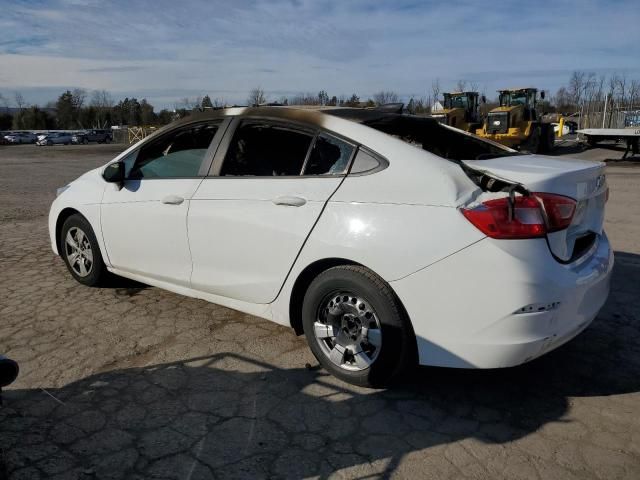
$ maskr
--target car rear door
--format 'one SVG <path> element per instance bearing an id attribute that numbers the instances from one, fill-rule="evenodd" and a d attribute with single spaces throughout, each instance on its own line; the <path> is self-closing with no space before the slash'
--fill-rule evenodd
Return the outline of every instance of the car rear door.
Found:
<path id="1" fill-rule="evenodd" d="M 191 257 L 188 244 L 186 219 L 191 198 L 210 166 L 215 146 L 229 121 L 207 121 L 180 127 L 152 140 L 125 158 L 126 181 L 121 189 L 110 184 L 105 191 L 101 207 L 101 223 L 104 240 L 110 264 L 118 270 L 188 287 L 191 273 Z"/>
<path id="2" fill-rule="evenodd" d="M 192 199 L 188 217 L 189 239 L 193 261 L 192 288 L 209 293 L 253 303 L 268 303 L 274 300 L 306 239 L 321 214 L 325 204 L 341 183 L 356 148 L 350 142 L 298 125 L 272 120 L 235 118 L 216 155 L 210 176 L 204 179 Z"/>

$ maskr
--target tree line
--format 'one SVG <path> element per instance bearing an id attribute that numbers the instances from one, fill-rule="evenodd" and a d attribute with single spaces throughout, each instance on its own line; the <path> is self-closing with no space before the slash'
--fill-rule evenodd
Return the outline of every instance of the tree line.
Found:
<path id="1" fill-rule="evenodd" d="M 163 108 L 158 111 L 144 98 L 140 99 L 127 97 L 116 102 L 108 91 L 100 90 L 89 91 L 79 88 L 64 91 L 56 100 L 44 106 L 28 105 L 21 93 L 15 91 L 12 100 L 0 94 L 0 130 L 76 129 L 95 128 L 107 128 L 112 125 L 151 126 L 164 125 L 187 115 L 195 108 L 212 108 L 230 106 L 223 98 L 212 98 L 208 95 L 192 98 L 184 98 L 175 102 L 172 109 Z M 627 78 L 626 74 L 598 75 L 590 72 L 574 71 L 566 84 L 562 86 L 552 96 L 549 91 L 541 107 L 545 112 L 578 113 L 586 115 L 595 112 L 640 109 L 640 80 Z M 434 103 L 440 99 L 444 91 L 439 79 L 435 79 L 425 94 L 403 97 L 391 90 L 382 90 L 366 98 L 354 93 L 350 95 L 331 95 L 324 89 L 316 93 L 301 93 L 291 96 L 270 97 L 261 87 L 250 90 L 245 104 L 251 106 L 266 104 L 369 107 L 391 103 L 405 102 L 408 113 L 417 114 L 429 114 Z M 478 82 L 460 80 L 448 91 L 477 91 L 486 96 L 486 87 L 481 92 Z M 486 110 L 497 103 L 496 98 L 488 100 Z"/>

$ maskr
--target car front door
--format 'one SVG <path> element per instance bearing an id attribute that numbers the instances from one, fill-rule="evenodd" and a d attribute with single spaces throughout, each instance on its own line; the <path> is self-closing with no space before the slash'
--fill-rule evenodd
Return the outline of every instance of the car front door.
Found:
<path id="1" fill-rule="evenodd" d="M 210 176 L 204 179 L 191 201 L 188 218 L 189 237 L 193 261 L 192 288 L 208 293 L 253 303 L 269 303 L 275 299 L 294 261 L 331 195 L 336 191 L 343 179 L 356 147 L 346 141 L 299 126 L 269 120 L 236 118 L 233 122 L 216 155 Z"/>
<path id="2" fill-rule="evenodd" d="M 110 185 L 106 188 L 101 207 L 101 224 L 108 259 L 112 267 L 120 271 L 183 286 L 188 286 L 191 273 L 191 258 L 187 236 L 186 223 L 190 200 L 209 168 L 216 144 L 228 122 L 213 121 L 192 124 L 175 129 L 144 144 L 124 159 L 126 179 L 121 187 Z"/>

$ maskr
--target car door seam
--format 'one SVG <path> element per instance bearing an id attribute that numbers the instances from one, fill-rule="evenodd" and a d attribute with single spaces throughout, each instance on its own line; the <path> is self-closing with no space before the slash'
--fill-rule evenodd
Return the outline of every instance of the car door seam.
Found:
<path id="1" fill-rule="evenodd" d="M 323 214 L 328 204 L 331 200 L 347 177 L 346 174 L 339 183 L 334 190 L 329 196 L 324 203 L 321 210 L 311 228 L 306 236 L 295 257 L 285 277 L 282 282 L 280 287 L 274 298 L 268 303 L 270 304 L 276 301 L 281 293 L 284 287 L 306 244 Z"/>
<path id="2" fill-rule="evenodd" d="M 185 230 L 187 238 L 187 244 L 189 253 L 190 261 L 191 268 L 190 269 L 188 285 L 192 289 L 192 279 L 194 268 L 193 256 L 191 246 L 191 241 L 189 233 L 189 213 L 192 199 L 197 193 L 200 187 L 204 181 L 206 177 L 203 177 L 200 182 L 193 191 L 190 198 L 186 199 L 187 205 L 185 217 Z"/>

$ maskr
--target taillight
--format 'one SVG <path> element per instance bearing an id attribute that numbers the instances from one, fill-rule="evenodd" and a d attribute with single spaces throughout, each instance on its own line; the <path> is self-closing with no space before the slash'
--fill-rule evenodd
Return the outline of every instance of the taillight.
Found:
<path id="1" fill-rule="evenodd" d="M 571 224 L 576 207 L 576 201 L 568 197 L 546 193 L 535 193 L 534 195 L 542 201 L 547 220 L 547 232 L 553 232 L 565 229 Z"/>
<path id="2" fill-rule="evenodd" d="M 477 207 L 462 210 L 463 215 L 480 230 L 489 237 L 499 239 L 518 239 L 544 237 L 546 233 L 561 230 L 568 227 L 572 220 L 576 205 L 576 201 L 568 197 L 546 193 L 533 193 L 529 196 L 520 196 L 514 197 L 513 204 L 510 208 L 508 197 L 485 201 Z"/>

